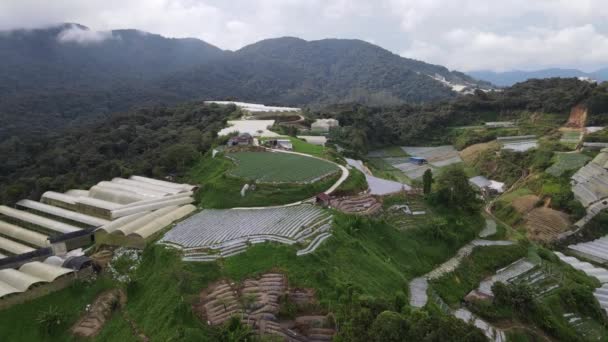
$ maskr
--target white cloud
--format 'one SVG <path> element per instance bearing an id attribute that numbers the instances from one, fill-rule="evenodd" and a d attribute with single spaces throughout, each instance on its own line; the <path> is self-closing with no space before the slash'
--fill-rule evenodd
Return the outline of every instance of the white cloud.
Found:
<path id="1" fill-rule="evenodd" d="M 486 68 L 490 69 L 531 68 L 555 66 L 590 68 L 606 65 L 606 42 L 608 35 L 608 7 L 603 0 L 517 0 L 499 1 L 477 0 L 304 0 L 89 0 L 55 0 L 51 1 L 29 0 L 1 0 L 0 5 L 0 30 L 21 27 L 38 27 L 54 23 L 75 22 L 91 27 L 93 32 L 124 28 L 133 28 L 172 37 L 196 37 L 225 49 L 236 49 L 262 39 L 283 36 L 297 36 L 305 39 L 340 38 L 364 38 L 405 56 L 462 70 Z"/>
<path id="2" fill-rule="evenodd" d="M 95 31 L 88 29 L 82 28 L 75 25 L 71 25 L 70 27 L 65 29 L 60 32 L 57 36 L 58 41 L 64 43 L 68 43 L 72 42 L 84 45 L 93 44 L 99 43 L 109 39 L 115 39 L 111 31 Z"/>
<path id="3" fill-rule="evenodd" d="M 401 53 L 403 55 L 455 67 L 461 70 L 490 69 L 497 70 L 504 70 L 515 69 L 524 67 L 530 69 L 557 66 L 600 66 L 608 61 L 608 36 L 597 31 L 593 25 L 574 26 L 561 29 L 547 29 L 535 27 L 530 27 L 518 33 L 500 34 L 476 30 L 457 29 L 436 37 L 433 42 L 422 40 L 414 40 L 410 47 Z"/>

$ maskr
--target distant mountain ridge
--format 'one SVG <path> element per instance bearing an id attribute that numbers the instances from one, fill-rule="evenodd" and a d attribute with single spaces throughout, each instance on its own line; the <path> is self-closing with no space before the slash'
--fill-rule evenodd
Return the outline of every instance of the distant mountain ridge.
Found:
<path id="1" fill-rule="evenodd" d="M 289 37 L 263 40 L 234 51 L 227 51 L 195 38 L 175 39 L 135 30 L 93 31 L 79 24 L 63 24 L 42 29 L 0 32 L 0 115 L 0 140 L 27 128 L 29 133 L 64 127 L 74 120 L 89 120 L 136 106 L 171 104 L 196 99 L 234 99 L 295 106 L 304 106 L 351 102 L 378 104 L 417 103 L 451 98 L 478 88 L 491 88 L 490 83 L 478 81 L 463 73 L 451 71 L 444 67 L 401 57 L 377 46 L 360 40 L 329 39 L 310 41 Z M 33 126 L 32 121 L 42 121 Z"/>
<path id="2" fill-rule="evenodd" d="M 608 68 L 604 68 L 593 72 L 587 73 L 577 69 L 550 68 L 533 71 L 527 71 L 517 70 L 502 72 L 497 72 L 485 70 L 466 72 L 471 77 L 489 82 L 498 86 L 510 86 L 516 83 L 523 82 L 529 79 L 538 79 L 558 77 L 567 78 L 574 77 L 583 78 L 587 78 L 601 82 L 608 81 Z"/>

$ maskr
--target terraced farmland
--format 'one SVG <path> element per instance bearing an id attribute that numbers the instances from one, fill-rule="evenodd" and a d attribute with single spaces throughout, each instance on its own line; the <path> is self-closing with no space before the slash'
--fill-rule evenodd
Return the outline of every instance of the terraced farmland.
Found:
<path id="1" fill-rule="evenodd" d="M 228 157 L 235 161 L 236 165 L 229 173 L 233 176 L 268 183 L 308 183 L 338 172 L 339 168 L 335 165 L 327 161 L 295 154 L 266 152 L 239 152 L 229 154 Z"/>
<path id="2" fill-rule="evenodd" d="M 578 153 L 556 153 L 556 162 L 550 167 L 545 171 L 548 173 L 557 177 L 558 177 L 565 173 L 565 172 L 578 169 L 585 165 L 591 158 L 586 155 Z"/>

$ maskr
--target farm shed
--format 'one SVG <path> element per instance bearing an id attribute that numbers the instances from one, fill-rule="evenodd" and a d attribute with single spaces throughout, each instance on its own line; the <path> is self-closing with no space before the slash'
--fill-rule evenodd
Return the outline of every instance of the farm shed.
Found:
<path id="1" fill-rule="evenodd" d="M 297 136 L 298 138 L 303 140 L 309 143 L 314 145 L 325 146 L 325 145 L 327 141 L 327 137 L 323 136 Z"/>
<path id="2" fill-rule="evenodd" d="M 227 143 L 228 146 L 248 146 L 253 145 L 253 138 L 251 134 L 247 133 L 241 133 L 236 136 L 229 139 Z"/>
<path id="3" fill-rule="evenodd" d="M 583 145 L 584 149 L 587 150 L 600 150 L 606 148 L 608 148 L 608 143 L 598 142 L 584 142 Z"/>
<path id="4" fill-rule="evenodd" d="M 339 123 L 338 120 L 334 119 L 318 119 L 313 123 L 311 125 L 311 130 L 317 132 L 329 132 L 329 130 L 335 128 L 339 127 Z"/>
<path id="5" fill-rule="evenodd" d="M 469 179 L 469 183 L 478 189 L 487 194 L 501 193 L 504 192 L 504 183 L 492 180 L 490 180 L 483 176 L 476 176 Z"/>
<path id="6" fill-rule="evenodd" d="M 221 105 L 228 105 L 232 104 L 241 109 L 248 112 L 298 112 L 302 110 L 300 108 L 290 107 L 267 106 L 262 104 L 248 103 L 244 102 L 230 101 L 205 101 L 205 103 L 209 103 Z"/>
<path id="7" fill-rule="evenodd" d="M 235 132 L 242 133 L 247 133 L 255 137 L 255 136 L 260 137 L 260 136 L 267 137 L 276 137 L 280 135 L 268 129 L 273 126 L 276 120 L 230 120 L 227 127 L 223 129 L 218 132 L 218 136 L 225 136 Z"/>
<path id="8" fill-rule="evenodd" d="M 503 150 L 509 150 L 515 152 L 524 152 L 534 148 L 538 148 L 538 141 L 535 135 L 525 135 L 523 136 L 518 136 L 498 137 L 497 140 L 501 145 Z"/>
<path id="9" fill-rule="evenodd" d="M 316 195 L 315 199 L 315 203 L 324 207 L 328 207 L 330 205 L 331 201 L 331 197 L 325 193 L 320 193 Z"/>
<path id="10" fill-rule="evenodd" d="M 485 124 L 484 125 L 489 128 L 508 128 L 515 127 L 515 123 L 512 121 L 498 121 L 496 122 L 485 122 Z"/>

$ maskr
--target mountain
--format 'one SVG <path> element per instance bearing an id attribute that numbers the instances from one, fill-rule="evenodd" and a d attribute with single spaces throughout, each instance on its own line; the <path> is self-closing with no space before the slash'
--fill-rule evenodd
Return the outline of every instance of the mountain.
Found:
<path id="1" fill-rule="evenodd" d="M 569 69 L 551 68 L 534 71 L 524 71 L 518 70 L 503 72 L 497 72 L 485 70 L 481 71 L 473 71 L 466 73 L 471 76 L 471 77 L 489 82 L 498 86 L 510 86 L 516 83 L 523 82 L 529 79 L 539 79 L 559 77 L 564 78 L 570 78 L 574 77 L 581 78 L 586 78 L 599 81 L 608 81 L 608 68 L 601 69 L 594 72 L 588 73 L 575 69 Z"/>
<path id="2" fill-rule="evenodd" d="M 418 103 L 451 98 L 462 92 L 472 92 L 476 87 L 491 88 L 490 84 L 478 81 L 465 74 L 451 71 L 443 67 L 401 57 L 379 47 L 359 40 L 330 39 L 311 41 L 288 37 L 264 40 L 235 51 L 225 51 L 198 39 L 173 39 L 135 30 L 93 31 L 79 24 L 64 24 L 42 29 L 0 32 L 0 118 L 3 124 L 0 128 L 0 140 L 12 135 L 35 134 L 63 128 L 75 122 L 95 120 L 117 111 L 123 111 L 136 106 L 169 105 L 193 99 L 215 99 L 232 98 L 241 100 L 304 106 L 351 102 L 379 104 Z"/>
<path id="3" fill-rule="evenodd" d="M 309 105 L 348 102 L 380 103 L 425 102 L 449 98 L 456 95 L 456 90 L 469 90 L 477 86 L 491 86 L 478 82 L 465 74 L 450 71 L 443 67 L 401 57 L 379 47 L 359 40 L 329 39 L 310 41 L 289 37 L 261 41 L 238 50 L 219 61 L 205 64 L 192 71 L 176 73 L 164 81 L 164 89 L 175 91 L 190 96 L 206 96 L 214 98 L 228 96 L 244 100 L 297 105 Z"/>

